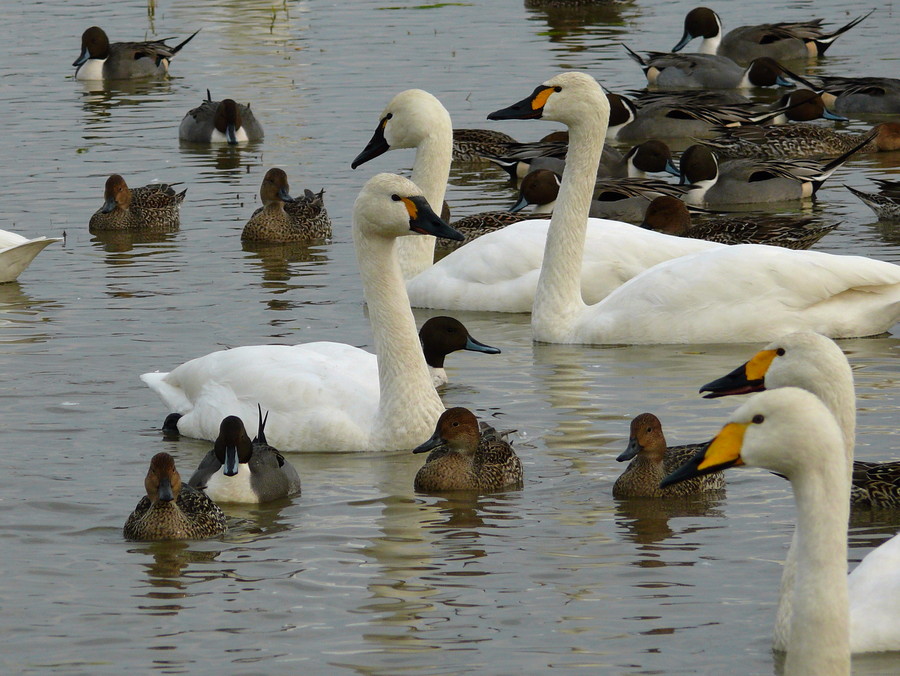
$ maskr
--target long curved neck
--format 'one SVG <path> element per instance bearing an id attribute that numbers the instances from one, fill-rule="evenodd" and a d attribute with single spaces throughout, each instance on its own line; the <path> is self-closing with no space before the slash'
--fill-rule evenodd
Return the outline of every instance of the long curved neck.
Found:
<path id="1" fill-rule="evenodd" d="M 788 676 L 815 674 L 823 676 L 843 676 L 850 673 L 848 598 L 846 566 L 847 546 L 847 527 L 849 516 L 849 485 L 842 467 L 821 463 L 812 471 L 792 480 L 798 513 L 795 543 L 797 551 L 797 566 L 790 636 L 784 674 Z"/>
<path id="2" fill-rule="evenodd" d="M 380 450 L 410 449 L 427 439 L 444 407 L 434 387 L 422 350 L 397 258 L 394 239 L 367 235 L 354 226 L 354 241 L 373 333 L 379 373 L 380 399 L 377 419 L 370 433 L 370 447 Z"/>
<path id="3" fill-rule="evenodd" d="M 435 129 L 417 147 L 411 179 L 423 192 L 429 204 L 437 215 L 441 213 L 449 176 L 452 154 L 452 129 L 448 118 L 447 122 L 435 123 Z M 397 242 L 397 248 L 403 279 L 411 279 L 432 265 L 434 259 L 435 237 L 425 236 L 400 238 Z"/>
<path id="4" fill-rule="evenodd" d="M 607 122 L 598 108 L 595 120 L 591 113 L 569 127 L 569 148 L 559 194 L 550 224 L 532 314 L 532 328 L 535 341 L 566 342 L 586 307 L 581 294 L 581 271 L 588 217 L 593 188 L 603 147 Z"/>

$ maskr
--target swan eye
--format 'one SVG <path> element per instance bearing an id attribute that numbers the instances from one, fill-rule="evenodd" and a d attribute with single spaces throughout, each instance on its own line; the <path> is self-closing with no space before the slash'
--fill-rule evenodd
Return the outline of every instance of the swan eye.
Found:
<path id="1" fill-rule="evenodd" d="M 384 118 L 384 121 L 388 121 L 388 120 L 392 119 L 393 115 L 392 113 L 388 113 Z"/>
<path id="2" fill-rule="evenodd" d="M 776 353 L 778 356 L 782 356 L 786 353 L 785 352 L 784 348 L 777 348 Z"/>
<path id="3" fill-rule="evenodd" d="M 392 194 L 390 198 L 394 201 L 401 201 L 401 197 L 400 196 L 396 194 Z"/>
<path id="4" fill-rule="evenodd" d="M 756 424 L 760 424 L 764 422 L 765 418 L 762 414 L 756 414 L 752 419 L 752 423 Z"/>
<path id="5" fill-rule="evenodd" d="M 562 89 L 562 87 L 557 85 L 558 86 L 554 86 L 554 88 L 553 88 L 555 92 L 560 92 Z"/>

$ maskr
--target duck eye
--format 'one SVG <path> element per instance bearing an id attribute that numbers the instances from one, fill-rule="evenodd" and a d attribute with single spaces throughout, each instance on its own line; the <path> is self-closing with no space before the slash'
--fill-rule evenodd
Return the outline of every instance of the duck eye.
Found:
<path id="1" fill-rule="evenodd" d="M 560 92 L 562 89 L 562 87 L 557 85 L 558 86 L 554 86 L 554 88 L 553 88 L 555 92 Z"/>
<path id="2" fill-rule="evenodd" d="M 400 196 L 396 194 L 392 194 L 390 198 L 394 201 L 401 201 L 401 200 Z"/>
<path id="3" fill-rule="evenodd" d="M 457 427 L 459 426 L 459 422 L 458 421 L 454 421 L 452 424 L 453 427 Z"/>
<path id="4" fill-rule="evenodd" d="M 786 353 L 785 352 L 784 348 L 778 347 L 780 348 L 777 348 L 776 353 L 778 356 L 782 356 Z"/>
<path id="5" fill-rule="evenodd" d="M 764 422 L 765 418 L 762 414 L 756 414 L 752 419 L 752 423 L 756 424 L 760 424 Z"/>

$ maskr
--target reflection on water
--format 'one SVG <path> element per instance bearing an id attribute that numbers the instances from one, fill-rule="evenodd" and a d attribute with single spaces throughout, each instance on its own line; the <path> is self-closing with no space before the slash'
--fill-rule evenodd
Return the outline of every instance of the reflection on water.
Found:
<path id="1" fill-rule="evenodd" d="M 250 142 L 233 145 L 225 143 L 198 144 L 179 141 L 178 149 L 187 165 L 197 167 L 196 180 L 218 183 L 236 184 L 241 183 L 244 174 L 258 173 L 262 166 L 262 146 L 264 142 Z"/>
<path id="2" fill-rule="evenodd" d="M 615 521 L 623 535 L 638 545 L 649 545 L 662 542 L 677 536 L 681 539 L 695 529 L 677 530 L 670 524 L 670 520 L 687 517 L 709 517 L 722 519 L 726 516 L 723 511 L 725 491 L 712 491 L 694 496 L 661 499 L 651 498 L 632 498 L 616 500 Z M 689 546 L 680 541 L 679 548 Z M 715 527 L 711 521 L 710 527 Z"/>

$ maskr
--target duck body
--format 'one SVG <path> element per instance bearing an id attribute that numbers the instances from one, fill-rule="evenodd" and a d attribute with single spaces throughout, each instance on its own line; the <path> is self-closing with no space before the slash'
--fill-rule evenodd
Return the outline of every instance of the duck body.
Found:
<path id="1" fill-rule="evenodd" d="M 235 416 L 226 416 L 220 425 L 220 430 L 214 448 L 207 453 L 188 482 L 190 486 L 204 491 L 209 497 L 217 502 L 261 503 L 296 495 L 302 491 L 299 474 L 278 450 L 267 443 L 264 431 L 266 419 L 260 418 L 259 430 L 256 438 L 251 442 L 241 419 Z"/>
<path id="2" fill-rule="evenodd" d="M 845 186 L 850 192 L 856 196 L 873 211 L 880 221 L 900 221 L 900 181 L 881 180 L 875 179 L 880 188 L 879 193 L 869 193 L 858 190 L 849 186 Z"/>
<path id="3" fill-rule="evenodd" d="M 629 54 L 643 69 L 649 85 L 663 89 L 742 89 L 754 87 L 785 86 L 790 84 L 783 76 L 784 71 L 780 65 L 770 58 L 764 57 L 753 60 L 746 68 L 726 57 L 710 54 L 686 53 L 648 52 L 646 59 L 626 47 Z"/>
<path id="4" fill-rule="evenodd" d="M 226 143 L 233 145 L 243 142 L 253 142 L 262 140 L 264 136 L 263 129 L 250 108 L 250 104 L 241 104 L 231 99 L 224 99 L 220 101 L 213 101 L 208 90 L 206 99 L 199 106 L 190 110 L 183 118 L 179 128 L 179 139 L 186 142 L 202 144 L 215 143 Z"/>
<path id="5" fill-rule="evenodd" d="M 500 438 L 492 428 L 487 434 L 482 432 L 474 415 L 465 408 L 452 408 L 443 413 L 431 438 L 413 450 L 414 453 L 430 452 L 425 465 L 417 472 L 414 482 L 414 490 L 421 492 L 470 491 L 483 492 L 521 488 L 523 483 L 523 472 L 521 462 L 508 442 Z"/>
<path id="6" fill-rule="evenodd" d="M 168 231 L 178 230 L 180 223 L 179 210 L 187 191 L 177 192 L 172 185 L 161 183 L 130 189 L 120 175 L 114 174 L 107 181 L 104 194 L 104 205 L 92 215 L 89 224 L 90 231 L 137 230 Z"/>
<path id="7" fill-rule="evenodd" d="M 170 60 L 197 34 L 199 30 L 174 47 L 165 44 L 165 40 L 138 42 L 110 43 L 106 34 L 100 27 L 94 26 L 85 31 L 82 36 L 82 49 L 78 58 L 72 65 L 76 67 L 75 79 L 80 80 L 116 80 L 161 77 L 167 75 Z"/>
<path id="8" fill-rule="evenodd" d="M 324 205 L 323 190 L 316 194 L 307 189 L 302 198 L 294 198 L 290 195 L 286 173 L 282 169 L 272 168 L 265 174 L 260 191 L 260 195 L 263 206 L 254 211 L 244 228 L 241 236 L 242 240 L 276 243 L 303 242 L 328 239 L 332 234 L 331 222 Z"/>
<path id="9" fill-rule="evenodd" d="M 30 239 L 10 231 L 0 230 L 0 283 L 5 283 L 15 281 L 41 251 L 53 242 L 63 241 L 59 238 L 53 238 L 41 237 Z"/>
<path id="10" fill-rule="evenodd" d="M 690 495 L 706 492 L 723 490 L 725 486 L 724 475 L 720 472 L 693 478 L 667 488 L 660 488 L 660 481 L 680 467 L 706 445 L 692 444 L 676 446 L 667 446 L 660 422 L 654 414 L 644 413 L 632 419 L 628 448 L 616 458 L 620 462 L 631 460 L 624 472 L 618 477 L 613 487 L 613 496 L 617 498 L 640 497 L 658 498 Z"/>
<path id="11" fill-rule="evenodd" d="M 443 408 L 424 357 L 393 246 L 395 238 L 421 232 L 450 237 L 462 238 L 434 214 L 418 187 L 396 175 L 378 174 L 365 185 L 354 205 L 354 241 L 375 341 L 376 361 L 364 350 L 340 343 L 313 343 L 296 346 L 253 346 L 218 352 L 187 362 L 170 373 L 143 374 L 142 379 L 163 398 L 171 410 L 184 414 L 177 424 L 182 434 L 215 439 L 219 422 L 227 415 L 248 416 L 247 403 L 262 404 L 272 418 L 272 444 L 285 450 L 330 452 L 411 449 L 432 427 Z M 284 368 L 285 360 L 296 362 L 292 368 Z M 223 411 L 222 406 L 230 404 L 234 408 Z"/>
<path id="12" fill-rule="evenodd" d="M 165 540 L 203 539 L 223 534 L 226 529 L 225 517 L 222 511 L 208 496 L 188 485 L 182 484 L 171 456 L 166 453 L 159 453 L 152 459 L 145 483 L 147 494 L 142 498 L 126 521 L 123 531 L 125 537 L 132 540 L 150 541 Z"/>
<path id="13" fill-rule="evenodd" d="M 510 146 L 518 143 L 515 139 L 507 134 L 495 130 L 481 129 L 453 129 L 453 142 L 452 159 L 457 161 L 474 162 L 485 162 L 485 155 L 504 155 Z"/>
<path id="14" fill-rule="evenodd" d="M 478 213 L 452 221 L 450 225 L 464 236 L 464 240 L 459 242 L 448 240 L 441 240 L 436 245 L 436 249 L 444 251 L 452 251 L 484 235 L 504 228 L 513 223 L 533 218 L 531 215 L 523 213 L 515 213 L 508 211 L 494 211 Z"/>

